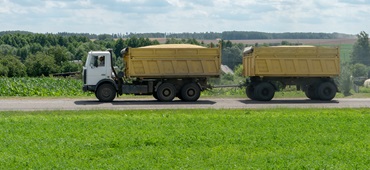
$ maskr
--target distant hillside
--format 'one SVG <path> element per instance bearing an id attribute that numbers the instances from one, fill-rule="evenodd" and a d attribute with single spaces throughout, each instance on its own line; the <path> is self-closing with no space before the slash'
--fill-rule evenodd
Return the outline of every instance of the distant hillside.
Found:
<path id="1" fill-rule="evenodd" d="M 310 32 L 306 33 L 305 32 L 297 33 L 267 33 L 263 32 L 243 31 L 225 31 L 221 33 L 214 32 L 196 33 L 130 33 L 125 35 L 125 37 L 130 37 L 137 36 L 135 37 L 154 38 L 180 38 L 186 39 L 190 38 L 206 40 L 224 39 L 225 40 L 251 40 L 251 39 L 255 40 L 262 39 L 260 40 L 267 39 L 353 39 L 357 37 L 354 35 L 338 33 L 314 33 Z"/>
<path id="2" fill-rule="evenodd" d="M 16 30 L 18 31 L 2 31 L 0 32 L 0 36 L 2 36 L 8 34 L 34 34 L 32 32 L 24 31 L 20 31 Z"/>
<path id="3" fill-rule="evenodd" d="M 101 35 L 86 33 L 75 33 L 61 32 L 56 34 L 64 37 L 75 36 L 82 36 L 86 37 L 90 39 L 101 39 L 124 38 L 136 37 L 139 38 L 141 37 L 146 38 L 166 38 L 187 39 L 210 40 L 222 39 L 227 40 L 258 40 L 281 39 L 354 39 L 357 37 L 354 35 L 338 33 L 324 33 L 302 32 L 297 32 L 275 33 L 271 33 L 251 31 L 225 31 L 220 33 L 216 32 L 186 33 L 127 33 L 99 34 Z M 7 34 L 32 34 L 32 32 L 24 31 L 4 31 L 0 32 L 0 36 Z"/>

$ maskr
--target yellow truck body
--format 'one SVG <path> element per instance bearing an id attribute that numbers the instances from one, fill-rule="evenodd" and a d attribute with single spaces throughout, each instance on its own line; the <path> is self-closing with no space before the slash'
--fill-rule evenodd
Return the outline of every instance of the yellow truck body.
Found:
<path id="1" fill-rule="evenodd" d="M 185 44 L 173 44 L 169 45 L 158 45 L 139 48 L 129 48 L 124 55 L 124 61 L 126 65 L 125 70 L 125 77 L 148 78 L 174 78 L 197 77 L 220 77 L 221 57 L 221 50 L 219 47 L 215 48 L 207 48 L 200 46 Z"/>
<path id="2" fill-rule="evenodd" d="M 340 73 L 340 61 L 339 48 L 333 47 L 298 46 L 278 46 L 274 47 L 258 47 L 244 51 L 243 64 L 243 76 L 278 77 L 329 77 L 338 76 Z"/>

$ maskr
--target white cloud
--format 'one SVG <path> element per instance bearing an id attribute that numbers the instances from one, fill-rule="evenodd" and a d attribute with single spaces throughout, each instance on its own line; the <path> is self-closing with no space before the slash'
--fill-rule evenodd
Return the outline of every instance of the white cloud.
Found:
<path id="1" fill-rule="evenodd" d="M 0 0 L 0 19 L 3 30 L 23 30 L 37 32 L 77 32 L 100 33 L 137 32 L 203 32 L 210 31 L 217 32 L 235 30 L 272 32 L 339 32 L 356 34 L 363 30 L 370 33 L 370 24 L 367 20 L 370 16 L 370 2 L 363 0 L 329 0 L 325 1 L 315 0 L 267 0 L 263 1 L 251 0 L 215 0 L 211 1 L 195 0 L 184 1 L 180 0 L 108 0 L 104 1 L 92 0 Z"/>

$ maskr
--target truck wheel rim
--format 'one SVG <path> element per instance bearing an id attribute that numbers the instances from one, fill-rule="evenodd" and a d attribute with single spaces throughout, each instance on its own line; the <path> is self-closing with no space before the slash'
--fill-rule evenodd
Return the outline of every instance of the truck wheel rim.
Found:
<path id="1" fill-rule="evenodd" d="M 104 89 L 102 92 L 102 96 L 105 97 L 110 97 L 111 92 L 110 89 Z"/>
<path id="2" fill-rule="evenodd" d="M 187 95 L 190 96 L 194 96 L 195 94 L 195 90 L 194 89 L 190 89 L 187 91 Z"/>
<path id="3" fill-rule="evenodd" d="M 170 89 L 167 89 L 163 90 L 163 94 L 166 98 L 167 97 L 171 95 L 171 90 Z"/>

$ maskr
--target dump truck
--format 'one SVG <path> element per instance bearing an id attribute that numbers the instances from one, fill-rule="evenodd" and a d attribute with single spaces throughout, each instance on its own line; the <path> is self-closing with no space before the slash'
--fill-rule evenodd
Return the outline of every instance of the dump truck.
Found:
<path id="1" fill-rule="evenodd" d="M 113 65 L 112 50 L 102 51 L 89 51 L 86 62 L 83 68 L 83 90 L 94 92 L 98 100 L 102 102 L 108 102 L 113 101 L 115 97 L 125 94 L 142 95 L 152 95 L 157 100 L 165 102 L 171 101 L 176 97 L 184 101 L 196 101 L 200 98 L 201 91 L 211 88 L 207 80 L 212 77 L 216 78 L 220 76 L 221 54 L 221 47 L 215 47 L 207 48 L 200 46 L 185 44 L 164 44 L 135 48 L 126 48 L 121 51 L 123 62 L 125 66 L 122 71 L 116 70 Z"/>
<path id="2" fill-rule="evenodd" d="M 247 77 L 246 86 L 246 93 L 247 97 L 253 100 L 266 101 L 270 101 L 274 96 L 275 92 L 287 86 L 296 86 L 298 90 L 302 90 L 309 99 L 314 100 L 322 100 L 329 101 L 333 99 L 338 91 L 338 89 L 333 78 L 340 75 L 340 57 L 339 48 L 335 47 L 300 46 L 299 46 L 277 46 L 273 47 L 246 47 L 243 53 L 243 75 Z"/>

